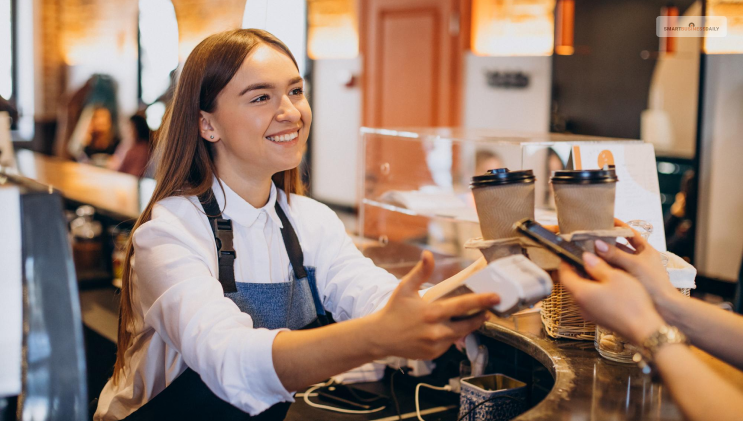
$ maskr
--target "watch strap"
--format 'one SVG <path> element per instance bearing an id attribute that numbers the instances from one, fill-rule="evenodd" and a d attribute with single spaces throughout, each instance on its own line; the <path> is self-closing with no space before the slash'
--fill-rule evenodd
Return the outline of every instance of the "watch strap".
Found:
<path id="1" fill-rule="evenodd" d="M 643 373 L 648 376 L 655 382 L 659 382 L 660 380 L 654 361 L 655 354 L 664 346 L 671 344 L 689 344 L 687 336 L 676 327 L 667 325 L 663 325 L 646 339 L 642 344 L 640 352 L 636 353 L 633 357 L 633 361 L 636 362 Z"/>
<path id="2" fill-rule="evenodd" d="M 685 334 L 676 327 L 675 326 L 663 325 L 646 339 L 645 340 L 642 345 L 643 353 L 652 358 L 653 358 L 659 349 L 665 345 L 670 344 L 688 344 L 689 342 Z"/>

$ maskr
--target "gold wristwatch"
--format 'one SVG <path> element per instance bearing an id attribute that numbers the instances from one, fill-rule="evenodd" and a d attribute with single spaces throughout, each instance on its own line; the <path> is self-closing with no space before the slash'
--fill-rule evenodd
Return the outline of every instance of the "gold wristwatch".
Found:
<path id="1" fill-rule="evenodd" d="M 642 344 L 640 352 L 636 353 L 633 357 L 633 361 L 635 361 L 645 375 L 651 376 L 654 380 L 658 380 L 657 371 L 654 364 L 654 359 L 655 355 L 660 348 L 666 345 L 673 344 L 689 344 L 687 336 L 676 327 L 667 325 L 663 325 L 646 339 Z"/>

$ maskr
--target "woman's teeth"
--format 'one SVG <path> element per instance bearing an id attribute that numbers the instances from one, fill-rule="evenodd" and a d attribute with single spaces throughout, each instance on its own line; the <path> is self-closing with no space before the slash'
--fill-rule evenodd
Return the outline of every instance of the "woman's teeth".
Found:
<path id="1" fill-rule="evenodd" d="M 270 141 L 279 143 L 284 142 L 288 142 L 293 140 L 298 137 L 298 132 L 293 132 L 288 134 L 276 136 L 267 136 L 266 138 Z"/>

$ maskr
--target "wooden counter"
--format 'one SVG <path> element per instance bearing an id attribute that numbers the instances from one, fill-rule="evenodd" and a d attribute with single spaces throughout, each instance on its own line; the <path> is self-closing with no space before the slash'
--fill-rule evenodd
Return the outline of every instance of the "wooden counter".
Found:
<path id="1" fill-rule="evenodd" d="M 487 324 L 480 329 L 480 333 L 519 350 L 533 357 L 548 369 L 554 378 L 554 385 L 551 392 L 536 406 L 516 419 L 521 420 L 552 420 L 559 419 L 592 420 L 682 420 L 683 416 L 678 406 L 673 402 L 667 389 L 662 385 L 653 383 L 643 375 L 635 364 L 616 363 L 602 358 L 595 349 L 592 341 L 578 341 L 566 339 L 553 340 L 543 330 L 539 313 L 531 313 Z"/>
<path id="2" fill-rule="evenodd" d="M 85 164 L 78 163 L 44 155 L 27 150 L 20 150 L 16 153 L 19 172 L 24 176 L 59 190 L 64 198 L 80 204 L 88 204 L 93 206 L 100 212 L 121 220 L 136 219 L 139 215 L 139 178 L 130 175 Z"/>

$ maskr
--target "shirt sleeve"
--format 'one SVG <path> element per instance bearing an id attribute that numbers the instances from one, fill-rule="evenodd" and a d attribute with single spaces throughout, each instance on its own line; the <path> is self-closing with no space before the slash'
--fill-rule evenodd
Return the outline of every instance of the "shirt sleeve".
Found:
<path id="1" fill-rule="evenodd" d="M 236 304 L 224 296 L 221 285 L 209 268 L 209 262 L 216 259 L 210 245 L 204 238 L 210 239 L 211 233 L 196 209 L 186 222 L 182 217 L 173 217 L 163 206 L 156 205 L 153 211 L 153 219 L 139 227 L 134 233 L 135 267 L 138 296 L 143 315 L 145 324 L 152 327 L 165 342 L 180 353 L 186 365 L 198 373 L 211 391 L 221 398 L 253 416 L 282 401 L 293 401 L 292 395 L 282 385 L 276 374 L 272 358 L 272 343 L 279 330 L 272 330 L 253 328 L 253 321 L 249 315 L 240 311 Z"/>
<path id="2" fill-rule="evenodd" d="M 318 288 L 322 295 L 324 307 L 332 313 L 335 320 L 340 321 L 364 316 L 373 313 L 384 306 L 399 283 L 397 278 L 385 270 L 377 266 L 360 252 L 346 232 L 342 222 L 333 211 L 323 205 L 318 205 L 322 207 L 315 212 L 317 219 L 311 225 L 322 229 L 315 238 L 321 238 L 318 253 L 316 269 Z"/>

